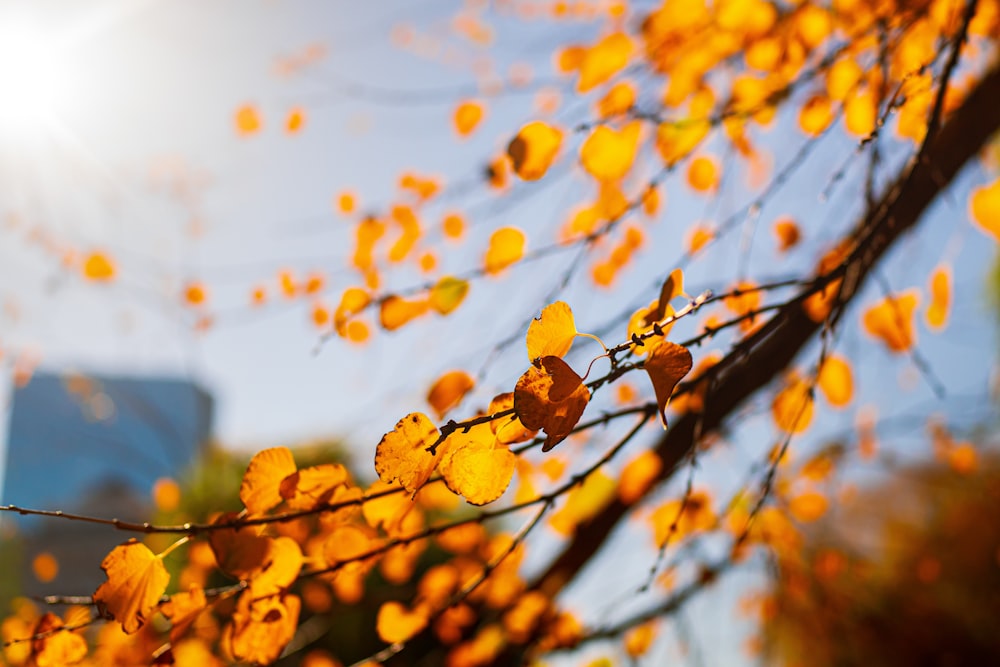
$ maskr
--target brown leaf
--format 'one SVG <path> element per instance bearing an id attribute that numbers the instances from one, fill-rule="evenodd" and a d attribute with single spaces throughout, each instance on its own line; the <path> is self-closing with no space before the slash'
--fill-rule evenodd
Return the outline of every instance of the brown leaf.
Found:
<path id="1" fill-rule="evenodd" d="M 656 396 L 662 425 L 665 429 L 667 425 L 665 411 L 675 387 L 680 380 L 691 370 L 693 363 L 691 354 L 685 347 L 669 341 L 663 340 L 654 347 L 645 362 L 644 367 L 652 382 Z"/>
<path id="2" fill-rule="evenodd" d="M 567 437 L 582 416 L 590 397 L 590 392 L 577 375 L 559 357 L 550 356 L 539 359 L 539 367 L 532 366 L 519 379 L 514 391 L 514 408 L 517 415 L 527 429 L 544 429 L 548 436 L 542 450 L 547 452 Z"/>

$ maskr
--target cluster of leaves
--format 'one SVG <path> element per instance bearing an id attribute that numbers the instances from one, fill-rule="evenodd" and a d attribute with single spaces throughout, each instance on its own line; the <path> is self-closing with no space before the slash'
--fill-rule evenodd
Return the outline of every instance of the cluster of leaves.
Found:
<path id="1" fill-rule="evenodd" d="M 809 149 L 839 121 L 855 146 L 852 161 L 869 154 L 865 215 L 824 250 L 810 273 L 773 283 L 741 276 L 718 294 L 686 295 L 680 269 L 659 280 L 656 300 L 613 319 L 624 341 L 609 347 L 598 336 L 579 332 L 570 306 L 554 300 L 526 327 L 527 369 L 483 410 L 440 424 L 478 384 L 461 368 L 441 375 L 426 395 L 436 419 L 412 411 L 381 439 L 374 458 L 378 481 L 363 487 L 335 462 L 299 468 L 287 448 L 263 450 L 251 460 L 239 491 L 244 510 L 181 526 L 107 524 L 137 532 L 183 536 L 158 552 L 136 540 L 120 545 L 102 563 L 108 579 L 89 600 L 106 624 L 99 651 L 123 646 L 164 664 L 216 658 L 270 664 L 294 643 L 300 618 L 333 596 L 343 604 L 357 603 L 373 570 L 394 584 L 414 583 L 414 596 L 380 602 L 375 629 L 388 648 L 370 658 L 378 663 L 429 637 L 447 649 L 446 663 L 454 667 L 501 664 L 595 641 L 621 638 L 624 652 L 634 658 L 651 650 L 657 618 L 671 613 L 759 545 L 779 556 L 798 553 L 801 527 L 825 515 L 831 498 L 819 485 L 830 478 L 843 457 L 827 450 L 792 468 L 788 445 L 814 423 L 817 387 L 830 409 L 843 409 L 854 401 L 852 364 L 833 350 L 845 310 L 881 255 L 927 206 L 901 212 L 902 196 L 930 183 L 940 190 L 981 146 L 978 138 L 950 165 L 928 162 L 943 125 L 998 85 L 975 48 L 995 56 L 1000 15 L 996 1 L 773 3 L 762 0 L 667 0 L 626 27 L 624 4 L 607 11 L 606 29 L 596 41 L 559 48 L 555 60 L 580 98 L 593 101 L 594 116 L 572 127 L 535 119 L 503 139 L 503 150 L 489 159 L 485 186 L 499 198 L 553 177 L 559 167 L 577 167 L 593 197 L 570 211 L 550 244 L 528 252 L 529 234 L 507 223 L 492 229 L 476 264 L 460 275 L 440 274 L 427 219 L 446 187 L 438 178 L 409 172 L 399 179 L 399 198 L 380 212 L 361 213 L 353 192 L 337 194 L 335 207 L 354 222 L 349 266 L 358 280 L 325 306 L 326 277 L 279 274 L 278 291 L 289 299 L 307 297 L 326 339 L 367 342 L 375 325 L 391 333 L 433 312 L 445 317 L 462 307 L 475 279 L 505 277 L 522 261 L 578 247 L 596 286 L 610 287 L 637 258 L 662 207 L 663 181 L 682 168 L 695 197 L 718 193 L 730 165 L 706 151 L 720 145 L 754 172 L 764 172 L 763 132 L 788 108 Z M 603 627 L 588 627 L 557 600 L 625 518 L 644 514 L 655 561 L 640 588 L 662 594 L 647 610 Z M 694 484 L 697 458 L 716 444 L 724 420 L 755 390 L 772 385 L 769 408 L 780 441 L 762 455 L 749 479 L 727 499 Z M 22 665 L 89 660 L 76 607 L 64 616 L 14 617 L 4 637 Z M 891 353 L 917 357 L 918 292 L 886 289 L 884 298 L 863 310 L 860 328 Z M 761 176 L 748 212 L 717 224 L 698 222 L 689 228 L 682 261 L 697 257 L 745 218 L 752 219 L 801 161 L 795 157 L 766 184 Z M 521 572 L 528 539 L 545 517 L 567 544 L 531 581 Z M 932 332 L 946 327 L 951 305 L 951 269 L 943 264 L 929 277 L 925 323 Z M 1000 236 L 1000 179 L 971 193 L 970 216 L 988 235 Z M 879 151 L 891 120 L 910 158 L 898 181 L 883 177 Z M 780 216 L 773 226 L 779 257 L 818 232 L 819 224 Z M 90 281 L 111 282 L 119 276 L 113 258 L 97 251 L 72 261 Z M 451 117 L 460 138 L 479 132 L 487 111 L 482 101 L 464 100 Z M 662 438 L 622 462 L 624 447 L 657 416 L 666 429 L 668 406 L 676 415 Z M 434 514 L 464 501 L 478 507 L 503 499 L 515 476 L 519 483 L 511 502 L 458 518 Z M 878 453 L 871 418 L 859 412 L 856 451 L 864 461 Z M 467 214 L 447 210 L 437 227 L 446 243 L 465 238 Z M 601 454 L 571 463 L 554 447 L 577 434 Z M 620 406 L 584 422 L 596 391 L 614 385 Z M 665 340 L 676 321 L 717 305 L 683 342 Z M 602 346 L 585 370 L 566 359 L 580 335 Z M 386 278 L 409 263 L 429 278 L 426 283 L 391 289 Z M 259 111 L 246 106 L 236 112 L 237 129 L 248 137 L 262 130 Z M 519 532 L 488 534 L 485 522 L 530 512 Z M 709 534 L 728 538 L 720 560 L 692 555 Z M 200 312 L 210 306 L 206 285 L 187 284 L 181 299 Z M 687 485 L 665 500 L 653 494 L 688 462 Z M 818 357 L 794 369 L 795 354 L 819 332 Z M 433 543 L 449 557 L 421 573 L 417 561 Z M 171 577 L 163 559 L 183 548 L 188 556 L 180 576 Z M 945 458 L 957 470 L 976 458 L 956 444 Z M 625 378 L 643 370 L 649 378 L 648 402 Z M 690 351 L 730 333 L 730 352 Z M 236 583 L 206 588 L 209 574 L 219 570 Z M 273 286 L 254 285 L 250 301 L 260 306 Z M 605 441 L 596 427 L 631 423 Z M 304 127 L 302 113 L 285 123 L 291 133 Z M 466 33 L 484 37 L 483 26 L 463 24 Z M 579 135 L 575 161 L 566 147 Z M 608 371 L 587 381 L 598 362 Z M 563 285 L 584 261 L 570 266 Z M 956 83 L 960 63 L 968 80 Z"/>

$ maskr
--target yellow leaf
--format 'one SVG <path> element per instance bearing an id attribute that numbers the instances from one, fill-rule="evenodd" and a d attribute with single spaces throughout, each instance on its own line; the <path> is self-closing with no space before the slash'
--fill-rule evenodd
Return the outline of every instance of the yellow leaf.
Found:
<path id="1" fill-rule="evenodd" d="M 691 354 L 685 347 L 669 341 L 661 340 L 652 350 L 644 363 L 644 368 L 648 373 L 653 385 L 657 400 L 662 425 L 665 429 L 667 425 L 665 411 L 675 387 L 680 380 L 691 370 L 693 363 Z"/>
<path id="2" fill-rule="evenodd" d="M 391 644 L 406 642 L 425 628 L 429 620 L 427 615 L 423 609 L 407 610 L 404 605 L 396 601 L 389 601 L 382 604 L 379 610 L 376 621 L 376 630 L 380 638 L 385 642 Z"/>
<path id="3" fill-rule="evenodd" d="M 613 86 L 598 103 L 598 113 L 603 118 L 610 118 L 614 116 L 625 114 L 634 106 L 636 98 L 636 91 L 635 87 L 632 83 L 625 81 L 620 81 Z"/>
<path id="4" fill-rule="evenodd" d="M 687 175 L 687 181 L 691 188 L 698 192 L 710 192 L 714 190 L 718 187 L 720 177 L 717 163 L 714 158 L 702 155 L 692 160 L 689 165 Z"/>
<path id="5" fill-rule="evenodd" d="M 876 126 L 878 109 L 874 94 L 870 89 L 866 88 L 858 91 L 846 100 L 844 107 L 844 117 L 847 131 L 859 137 L 866 138 L 872 134 Z"/>
<path id="6" fill-rule="evenodd" d="M 992 236 L 995 240 L 1000 241 L 1000 177 L 992 183 L 975 189 L 970 198 L 970 214 L 973 221 L 986 233 Z"/>
<path id="7" fill-rule="evenodd" d="M 466 371 L 456 370 L 445 373 L 436 380 L 429 391 L 427 398 L 428 402 L 434 410 L 438 419 L 442 419 L 447 412 L 458 405 L 467 393 L 475 387 L 475 381 Z"/>
<path id="8" fill-rule="evenodd" d="M 624 637 L 624 644 L 626 652 L 631 658 L 635 659 L 644 655 L 648 652 L 656 635 L 656 622 L 655 619 L 629 630 Z"/>
<path id="9" fill-rule="evenodd" d="M 207 600 L 203 588 L 193 583 L 187 592 L 176 593 L 171 596 L 169 601 L 160 607 L 163 615 L 171 621 L 170 637 L 172 642 L 177 642 L 187 631 L 199 616 L 207 607 Z"/>
<path id="10" fill-rule="evenodd" d="M 927 323 L 930 328 L 938 330 L 942 329 L 947 321 L 951 302 L 952 280 L 950 267 L 942 266 L 935 270 L 931 278 L 929 287 L 931 296 L 931 301 L 926 314 Z"/>
<path id="11" fill-rule="evenodd" d="M 830 98 L 824 95 L 814 95 L 801 108 L 798 119 L 800 129 L 808 136 L 816 137 L 823 133 L 834 119 L 834 113 Z"/>
<path id="12" fill-rule="evenodd" d="M 792 376 L 787 384 L 775 397 L 772 402 L 772 415 L 777 426 L 782 430 L 789 433 L 802 433 L 809 427 L 813 414 L 813 403 L 808 382 L 804 379 L 797 376 Z"/>
<path id="13" fill-rule="evenodd" d="M 916 290 L 909 290 L 898 295 L 887 297 L 864 312 L 862 319 L 863 327 L 868 334 L 882 341 L 893 352 L 903 352 L 912 348 L 916 340 L 916 334 L 914 324 L 914 313 L 919 300 Z"/>
<path id="14" fill-rule="evenodd" d="M 283 447 L 278 447 L 260 451 L 251 459 L 240 488 L 240 498 L 251 515 L 258 515 L 274 507 L 282 502 L 280 488 L 283 480 L 296 471 L 296 465 L 290 449 Z"/>
<path id="15" fill-rule="evenodd" d="M 297 578 L 303 562 L 303 555 L 297 542 L 288 536 L 282 536 L 275 538 L 266 537 L 267 543 L 267 550 L 264 560 L 266 564 L 262 569 L 253 576 L 250 582 L 250 589 L 255 599 L 271 596 L 286 590 Z"/>
<path id="16" fill-rule="evenodd" d="M 538 180 L 544 175 L 554 160 L 562 142 L 562 132 L 540 121 L 535 121 L 524 126 L 510 143 L 507 148 L 507 153 L 517 174 L 524 180 Z"/>
<path id="17" fill-rule="evenodd" d="M 115 274 L 115 267 L 107 255 L 101 252 L 92 252 L 87 257 L 83 265 L 83 274 L 87 279 L 95 281 L 108 281 L 114 278 Z"/>
<path id="18" fill-rule="evenodd" d="M 455 128 L 458 134 L 463 137 L 469 136 L 478 126 L 482 120 L 484 115 L 483 105 L 478 102 L 474 101 L 464 101 L 455 108 L 453 121 Z"/>
<path id="19" fill-rule="evenodd" d="M 577 332 L 572 312 L 570 308 L 565 302 L 557 301 L 545 307 L 539 317 L 533 319 L 529 326 L 526 337 L 527 352 L 530 361 L 546 356 L 562 357 L 569 352 Z"/>
<path id="20" fill-rule="evenodd" d="M 522 424 L 528 429 L 544 429 L 547 436 L 542 452 L 549 451 L 567 437 L 580 419 L 590 398 L 590 392 L 576 373 L 561 359 L 555 356 L 540 357 L 537 366 L 533 365 L 518 380 L 514 393 L 514 409 Z"/>
<path id="21" fill-rule="evenodd" d="M 620 130 L 615 130 L 608 126 L 603 125 L 596 128 L 583 143 L 580 153 L 580 160 L 585 170 L 592 176 L 601 181 L 618 181 L 628 173 L 635 161 L 641 127 L 640 121 L 633 121 Z"/>
<path id="22" fill-rule="evenodd" d="M 705 490 L 695 490 L 690 493 L 685 500 L 679 499 L 670 500 L 658 507 L 650 516 L 650 520 L 653 525 L 655 544 L 660 548 L 669 541 L 676 541 L 694 532 L 710 530 L 714 527 L 716 519 L 711 506 L 711 498 Z"/>
<path id="23" fill-rule="evenodd" d="M 565 536 L 571 536 L 577 525 L 593 517 L 615 498 L 617 485 L 616 481 L 598 469 L 586 477 L 582 484 L 573 487 L 567 495 L 564 506 L 553 514 L 549 521 L 549 525 L 558 533 Z"/>
<path id="24" fill-rule="evenodd" d="M 266 567 L 269 547 L 269 537 L 260 534 L 260 528 L 256 526 L 245 526 L 237 528 L 214 529 L 209 535 L 209 542 L 217 564 L 222 571 L 241 580 L 246 580 Z M 229 512 L 216 517 L 215 524 L 234 522 L 239 519 L 239 513 Z"/>
<path id="25" fill-rule="evenodd" d="M 488 248 L 484 260 L 486 273 L 495 274 L 520 260 L 524 254 L 525 240 L 524 232 L 515 227 L 504 227 L 497 230 L 491 235 Z"/>
<path id="26" fill-rule="evenodd" d="M 853 381 L 850 365 L 843 358 L 836 356 L 828 356 L 819 370 L 817 384 L 831 405 L 842 408 L 851 402 L 853 395 Z"/>
<path id="27" fill-rule="evenodd" d="M 605 37 L 592 47 L 586 49 L 583 53 L 579 63 L 579 79 L 577 85 L 578 92 L 583 93 L 607 81 L 627 65 L 634 49 L 631 38 L 623 32 L 616 32 Z"/>
<path id="28" fill-rule="evenodd" d="M 470 429 L 468 433 L 459 431 L 449 436 L 447 448 L 441 459 L 439 469 L 449 489 L 465 497 L 468 502 L 474 505 L 482 505 L 492 502 L 500 497 L 510 484 L 516 466 L 516 456 L 505 446 L 497 443 L 492 431 L 483 424 Z"/>
<path id="29" fill-rule="evenodd" d="M 397 481 L 411 494 L 415 493 L 427 480 L 433 472 L 441 452 L 440 447 L 434 455 L 426 450 L 438 439 L 439 431 L 424 413 L 411 413 L 399 421 L 393 430 L 383 436 L 376 449 L 375 462 L 376 471 L 382 481 L 388 483 Z"/>
<path id="30" fill-rule="evenodd" d="M 490 421 L 491 430 L 496 435 L 497 441 L 503 444 L 511 444 L 523 442 L 533 439 L 538 431 L 526 429 L 516 414 L 507 418 Z M 514 408 L 514 395 L 512 391 L 496 396 L 491 400 L 488 411 L 491 415 Z"/>
<path id="31" fill-rule="evenodd" d="M 253 593 L 249 590 L 240 595 L 230 624 L 227 628 L 225 637 L 230 653 L 239 661 L 254 664 L 269 664 L 278 659 L 285 647 L 291 640 L 297 628 L 301 602 L 298 596 L 289 594 L 279 596 L 273 595 L 258 599 L 253 599 Z"/>
<path id="32" fill-rule="evenodd" d="M 114 548 L 103 561 L 101 566 L 107 576 L 107 581 L 100 585 L 93 597 L 95 602 L 106 610 L 108 614 L 120 623 L 124 632 L 130 634 L 137 632 L 148 619 L 166 589 L 170 576 L 160 557 L 143 544 L 133 539 Z"/>
<path id="33" fill-rule="evenodd" d="M 682 122 L 669 122 L 661 123 L 657 129 L 656 146 L 663 160 L 668 166 L 672 166 L 691 153 L 709 133 L 712 125 L 706 120 L 693 120 Z"/>
<path id="34" fill-rule="evenodd" d="M 441 315 L 447 315 L 456 309 L 464 301 L 470 286 L 468 281 L 450 276 L 444 276 L 431 289 L 429 297 L 429 306 Z"/>

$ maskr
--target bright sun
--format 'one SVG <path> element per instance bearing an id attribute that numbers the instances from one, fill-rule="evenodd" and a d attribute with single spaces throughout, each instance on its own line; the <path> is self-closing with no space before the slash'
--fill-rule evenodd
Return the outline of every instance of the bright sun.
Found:
<path id="1" fill-rule="evenodd" d="M 62 69 L 57 48 L 45 39 L 45 35 L 27 25 L 8 25 L 0 27 L 0 100 L 0 133 L 4 134 L 32 132 L 43 129 L 52 122 L 55 98 L 60 86 L 60 73 Z"/>

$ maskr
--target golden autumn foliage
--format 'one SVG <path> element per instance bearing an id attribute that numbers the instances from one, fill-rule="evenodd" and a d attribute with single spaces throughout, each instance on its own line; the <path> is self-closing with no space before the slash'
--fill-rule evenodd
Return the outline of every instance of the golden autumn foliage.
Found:
<path id="1" fill-rule="evenodd" d="M 182 205 L 193 251 L 176 275 L 144 265 L 171 265 L 172 241 L 145 257 L 125 237 L 110 242 L 56 229 L 39 210 L 3 223 L 54 263 L 45 289 L 144 300 L 206 337 L 241 329 L 246 319 L 293 312 L 321 359 L 325 389 L 311 399 L 370 440 L 365 469 L 349 472 L 345 452 L 330 448 L 309 464 L 285 445 L 256 451 L 236 480 L 211 479 L 231 500 L 195 509 L 196 495 L 168 472 L 147 492 L 158 524 L 7 507 L 3 510 L 92 523 L 142 536 L 114 547 L 100 565 L 107 577 L 90 599 L 75 597 L 63 617 L 17 602 L 1 625 L 5 665 L 45 665 L 420 664 L 471 667 L 544 663 L 563 650 L 595 667 L 668 661 L 685 639 L 659 625 L 714 585 L 733 586 L 726 574 L 772 568 L 777 587 L 740 605 L 765 629 L 748 650 L 792 664 L 846 664 L 834 630 L 843 615 L 851 648 L 872 636 L 919 662 L 893 635 L 893 616 L 949 634 L 961 618 L 992 648 L 997 609 L 949 602 L 956 571 L 975 572 L 985 598 L 998 590 L 988 499 L 995 502 L 994 455 L 971 435 L 931 426 L 933 472 L 919 472 L 945 490 L 940 513 L 913 499 L 926 535 L 900 521 L 867 535 L 899 547 L 879 556 L 813 540 L 832 522 L 877 515 L 906 494 L 858 492 L 856 468 L 890 474 L 902 451 L 884 436 L 904 398 L 951 391 L 958 369 L 935 370 L 946 335 L 967 330 L 967 259 L 1000 239 L 1000 186 L 995 117 L 983 112 L 982 93 L 995 95 L 1000 9 L 997 0 L 855 1 L 665 0 L 474 3 L 397 18 L 388 40 L 410 64 L 446 66 L 447 86 L 382 85 L 361 60 L 318 101 L 298 89 L 231 106 L 218 120 L 242 170 L 279 154 L 276 144 L 315 151 L 341 102 L 374 106 L 335 120 L 345 139 L 377 138 L 377 150 L 336 149 L 319 208 L 328 219 L 304 224 L 292 210 L 270 238 L 245 238 L 247 251 L 276 252 L 245 264 L 201 259 L 224 228 L 198 177 L 154 174 L 150 182 Z M 38 310 L 4 294 L 0 356 L 21 388 L 41 362 L 13 331 Z M 284 82 L 322 81 L 326 43 L 279 55 L 275 71 Z M 946 191 L 953 198 L 962 179 L 967 214 L 925 236 L 909 232 Z M 89 422 L 115 421 L 99 387 L 75 379 L 66 389 Z M 854 604 L 839 586 L 847 580 L 866 590 L 901 581 L 909 604 Z M 30 578 L 54 586 L 75 564 L 41 549 L 25 559 Z M 571 594 L 597 571 L 609 596 L 580 603 Z M 423 106 L 432 107 L 434 135 L 415 137 Z M 964 561 L 960 537 L 982 548 L 977 561 Z M 888 653 L 870 648 L 870 664 L 889 664 Z M 293 169 L 288 179 L 306 194 L 311 186 Z M 411 138 L 424 162 L 407 165 Z M 894 252 L 904 234 L 915 240 L 903 255 Z M 897 278 L 927 289 L 898 290 Z M 498 49 L 513 32 L 524 41 Z M 982 245 L 965 240 L 974 225 Z"/>

